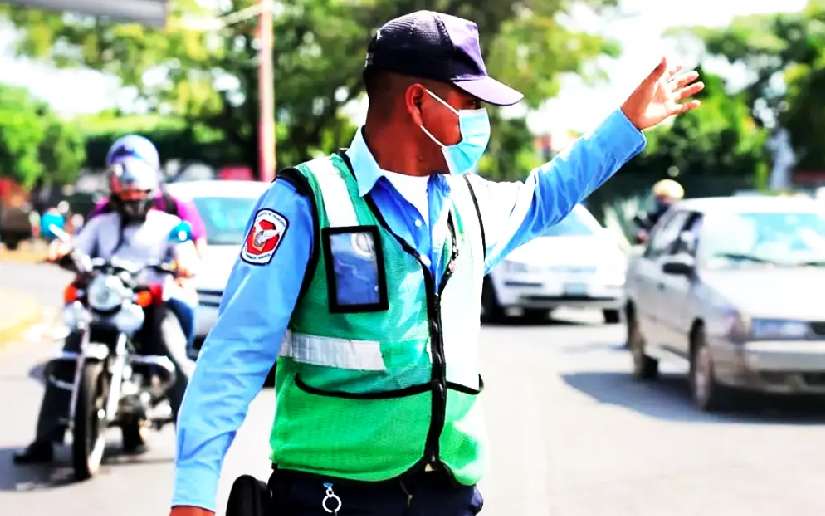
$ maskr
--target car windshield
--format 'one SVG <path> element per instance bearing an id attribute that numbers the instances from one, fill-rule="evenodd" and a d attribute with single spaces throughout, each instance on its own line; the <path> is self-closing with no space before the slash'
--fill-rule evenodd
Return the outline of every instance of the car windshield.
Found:
<path id="1" fill-rule="evenodd" d="M 212 245 L 239 245 L 245 237 L 246 225 L 253 210 L 256 202 L 256 198 L 230 197 L 198 197 L 193 200 L 205 224 L 208 243 Z"/>
<path id="2" fill-rule="evenodd" d="M 594 234 L 594 230 L 584 219 L 579 213 L 573 211 L 558 223 L 546 229 L 541 236 L 559 237 L 560 236 L 586 236 Z"/>
<path id="3" fill-rule="evenodd" d="M 709 267 L 726 267 L 742 265 L 815 266 L 825 266 L 825 216 L 815 212 L 762 212 L 733 214 L 708 218 L 704 225 L 703 234 L 699 250 L 701 260 Z"/>

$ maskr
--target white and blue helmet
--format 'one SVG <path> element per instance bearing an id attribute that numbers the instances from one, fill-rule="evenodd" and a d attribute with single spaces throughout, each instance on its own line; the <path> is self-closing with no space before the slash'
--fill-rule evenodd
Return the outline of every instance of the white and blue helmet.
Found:
<path id="1" fill-rule="evenodd" d="M 126 158 L 136 158 L 144 161 L 154 169 L 159 172 L 160 166 L 159 154 L 153 143 L 141 135 L 131 134 L 122 137 L 114 142 L 107 153 L 105 163 L 107 168 L 120 161 Z"/>

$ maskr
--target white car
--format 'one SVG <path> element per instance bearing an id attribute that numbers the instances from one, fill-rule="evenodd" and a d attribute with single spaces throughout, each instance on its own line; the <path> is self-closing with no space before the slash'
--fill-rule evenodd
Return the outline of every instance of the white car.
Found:
<path id="1" fill-rule="evenodd" d="M 519 309 L 526 316 L 543 316 L 547 311 L 562 307 L 602 309 L 606 323 L 617 323 L 620 319 L 627 262 L 627 257 L 619 244 L 619 240 L 600 224 L 584 206 L 578 204 L 570 214 L 539 237 L 516 249 L 486 277 L 482 297 L 485 319 L 495 320 L 506 314 L 509 309 Z"/>
<path id="2" fill-rule="evenodd" d="M 203 338 L 215 324 L 220 301 L 230 273 L 239 255 L 241 244 L 244 240 L 247 224 L 257 201 L 270 185 L 266 183 L 254 181 L 210 180 L 174 183 L 167 185 L 168 192 L 175 197 L 193 202 L 197 208 L 204 222 L 206 228 L 208 245 L 206 253 L 202 258 L 201 269 L 195 279 L 199 300 L 199 304 L 196 314 L 196 337 Z"/>

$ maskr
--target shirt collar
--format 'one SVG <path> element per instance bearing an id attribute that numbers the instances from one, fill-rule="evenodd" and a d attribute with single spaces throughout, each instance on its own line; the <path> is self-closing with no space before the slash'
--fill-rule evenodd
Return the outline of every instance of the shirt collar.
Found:
<path id="1" fill-rule="evenodd" d="M 363 127 L 359 127 L 355 134 L 349 147 L 346 151 L 353 168 L 358 186 L 359 194 L 362 197 L 371 191 L 375 184 L 384 174 L 375 159 L 367 145 L 363 137 Z"/>

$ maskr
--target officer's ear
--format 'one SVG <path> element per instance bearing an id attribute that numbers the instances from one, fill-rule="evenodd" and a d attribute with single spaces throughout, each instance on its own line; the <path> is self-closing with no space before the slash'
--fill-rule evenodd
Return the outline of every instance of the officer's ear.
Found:
<path id="1" fill-rule="evenodd" d="M 404 99 L 406 109 L 415 124 L 420 126 L 423 125 L 422 106 L 426 93 L 426 88 L 417 82 L 408 86 L 405 91 Z"/>

